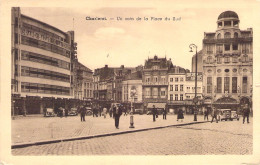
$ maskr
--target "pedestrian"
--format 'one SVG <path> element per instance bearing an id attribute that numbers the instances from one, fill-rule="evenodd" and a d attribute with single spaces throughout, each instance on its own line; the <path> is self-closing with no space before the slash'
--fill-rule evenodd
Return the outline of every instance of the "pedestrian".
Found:
<path id="1" fill-rule="evenodd" d="M 99 115 L 101 118 L 102 111 L 102 107 L 100 105 L 98 109 Z"/>
<path id="2" fill-rule="evenodd" d="M 111 106 L 114 108 L 112 108 L 113 110 L 113 114 L 112 112 L 113 118 L 115 118 L 116 106 L 116 105 Z"/>
<path id="3" fill-rule="evenodd" d="M 95 115 L 95 106 L 93 106 L 92 109 L 92 114 L 94 118 Z"/>
<path id="4" fill-rule="evenodd" d="M 208 122 L 208 115 L 210 111 L 210 107 L 207 107 L 205 111 L 204 112 L 204 121 L 206 118 Z"/>
<path id="5" fill-rule="evenodd" d="M 214 107 L 213 106 L 212 115 L 212 119 L 211 124 L 215 118 L 216 119 L 216 123 L 218 123 L 218 119 L 217 118 L 218 114 L 218 110 Z"/>
<path id="6" fill-rule="evenodd" d="M 103 109 L 103 113 L 102 111 L 104 118 L 106 118 L 107 110 L 107 108 L 105 106 Z"/>
<path id="7" fill-rule="evenodd" d="M 153 105 L 152 113 L 153 115 L 153 122 L 157 121 L 156 120 L 157 117 L 158 119 L 157 108 L 156 110 L 155 105 Z"/>
<path id="8" fill-rule="evenodd" d="M 81 106 L 80 109 L 81 122 L 84 121 L 85 121 L 86 109 L 85 107 Z"/>
<path id="9" fill-rule="evenodd" d="M 68 115 L 68 108 L 66 108 L 65 111 L 65 117 L 69 116 Z"/>
<path id="10" fill-rule="evenodd" d="M 245 104 L 244 108 L 243 109 L 243 125 L 245 121 L 245 118 L 247 118 L 247 123 L 249 123 L 249 118 L 250 110 L 248 106 L 248 104 Z"/>
<path id="11" fill-rule="evenodd" d="M 113 114 L 115 115 L 113 115 L 115 119 L 115 126 L 118 130 L 119 128 L 119 121 L 120 117 L 122 114 L 122 110 L 121 106 L 114 106 L 113 110 Z"/>
<path id="12" fill-rule="evenodd" d="M 184 110 L 180 109 L 179 108 L 177 116 L 177 120 L 178 122 L 180 118 L 181 121 L 182 122 L 184 118 L 183 111 Z"/>
<path id="13" fill-rule="evenodd" d="M 124 116 L 127 116 L 127 108 L 125 107 L 123 107 Z"/>
<path id="14" fill-rule="evenodd" d="M 109 115 L 111 119 L 113 111 L 112 109 L 112 105 L 109 110 Z"/>
<path id="15" fill-rule="evenodd" d="M 166 119 L 167 112 L 165 107 L 163 110 L 163 119 L 167 120 Z"/>

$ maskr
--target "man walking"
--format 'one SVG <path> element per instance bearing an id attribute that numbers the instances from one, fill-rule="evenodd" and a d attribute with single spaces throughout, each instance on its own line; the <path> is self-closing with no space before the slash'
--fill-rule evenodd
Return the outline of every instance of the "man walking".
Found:
<path id="1" fill-rule="evenodd" d="M 214 107 L 213 106 L 212 115 L 212 119 L 211 124 L 213 122 L 214 118 L 216 119 L 216 123 L 218 123 L 217 114 L 218 116 L 218 110 Z"/>
<path id="2" fill-rule="evenodd" d="M 204 121 L 206 118 L 208 122 L 208 115 L 210 111 L 210 107 L 207 107 L 205 111 L 204 112 Z"/>
<path id="3" fill-rule="evenodd" d="M 118 130 L 119 128 L 119 119 L 122 114 L 122 109 L 120 105 L 118 106 L 114 106 L 113 111 L 114 111 L 113 114 L 115 115 L 113 115 L 115 119 L 115 126 Z"/>
<path id="4" fill-rule="evenodd" d="M 107 108 L 105 106 L 103 109 L 103 113 L 102 111 L 104 118 L 106 118 L 107 110 Z"/>
<path id="5" fill-rule="evenodd" d="M 85 117 L 86 111 L 85 107 L 81 106 L 80 109 L 81 122 L 84 121 L 85 121 Z"/>
<path id="6" fill-rule="evenodd" d="M 163 110 L 163 119 L 167 120 L 166 119 L 167 112 L 165 107 Z"/>
<path id="7" fill-rule="evenodd" d="M 245 103 L 245 107 L 243 109 L 243 125 L 245 121 L 245 118 L 247 118 L 247 123 L 249 123 L 249 118 L 250 110 L 247 103 L 246 105 Z"/>
<path id="8" fill-rule="evenodd" d="M 156 116 L 158 115 L 157 112 L 157 108 L 156 110 L 155 105 L 153 105 L 152 113 L 153 115 L 153 122 L 157 121 L 156 120 Z"/>

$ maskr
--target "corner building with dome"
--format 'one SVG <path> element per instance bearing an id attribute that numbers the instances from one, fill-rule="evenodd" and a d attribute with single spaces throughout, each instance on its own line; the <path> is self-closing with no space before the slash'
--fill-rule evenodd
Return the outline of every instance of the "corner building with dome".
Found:
<path id="1" fill-rule="evenodd" d="M 253 62 L 253 31 L 251 27 L 246 30 L 240 30 L 239 26 L 240 22 L 238 14 L 232 11 L 225 11 L 218 16 L 217 23 L 217 30 L 214 32 L 205 32 L 204 35 L 202 53 L 202 62 L 200 66 L 198 64 L 198 70 L 202 68 L 203 76 L 203 85 L 204 107 L 210 106 L 212 105 L 218 108 L 227 108 L 239 111 L 247 103 L 251 109 L 252 108 Z"/>

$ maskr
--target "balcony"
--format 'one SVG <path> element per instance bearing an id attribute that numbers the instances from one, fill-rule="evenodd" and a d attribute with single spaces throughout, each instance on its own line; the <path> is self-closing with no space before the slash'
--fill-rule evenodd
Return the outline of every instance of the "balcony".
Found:
<path id="1" fill-rule="evenodd" d="M 205 44 L 209 44 L 222 43 L 236 43 L 247 42 L 251 42 L 253 41 L 253 37 L 248 37 L 246 38 L 232 38 L 216 39 L 203 39 L 203 43 Z"/>
<path id="2" fill-rule="evenodd" d="M 168 82 L 143 82 L 143 86 L 168 86 Z"/>

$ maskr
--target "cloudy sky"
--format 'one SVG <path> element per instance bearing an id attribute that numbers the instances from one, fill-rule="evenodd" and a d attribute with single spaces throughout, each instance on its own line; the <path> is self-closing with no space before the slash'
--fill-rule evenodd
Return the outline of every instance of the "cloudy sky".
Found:
<path id="1" fill-rule="evenodd" d="M 62 8 L 50 7 L 21 7 L 21 12 L 26 15 L 47 23 L 56 27 L 64 31 L 75 30 L 75 39 L 78 44 L 78 60 L 91 69 L 102 67 L 106 64 L 116 67 L 122 65 L 133 67 L 139 65 L 144 65 L 145 60 L 149 57 L 153 57 L 155 54 L 161 57 L 171 58 L 174 64 L 189 69 L 191 68 L 191 58 L 193 54 L 189 52 L 189 44 L 193 43 L 197 45 L 200 50 L 202 47 L 202 40 L 204 36 L 204 32 L 215 32 L 216 28 L 216 22 L 219 15 L 222 11 L 231 10 L 238 13 L 240 20 L 240 29 L 244 30 L 250 27 L 254 28 L 254 13 L 256 12 L 253 7 L 253 3 L 246 3 L 244 0 L 239 3 L 225 3 L 219 0 L 219 3 L 211 4 L 201 3 L 201 5 L 191 4 L 175 5 L 172 3 L 158 7 L 154 5 L 135 7 L 81 7 Z M 151 17 L 163 18 L 168 17 L 172 19 L 171 17 L 180 18 L 180 21 L 151 21 Z M 135 18 L 140 17 L 142 21 L 125 21 L 127 20 L 117 21 L 117 17 L 126 18 L 130 17 Z M 86 19 L 87 16 L 94 17 L 105 17 L 109 20 L 103 21 L 99 20 L 91 21 Z M 144 17 L 149 18 L 149 21 L 144 21 Z M 114 17 L 114 21 L 109 19 Z M 74 19 L 74 27 L 73 24 L 73 17 Z"/>

